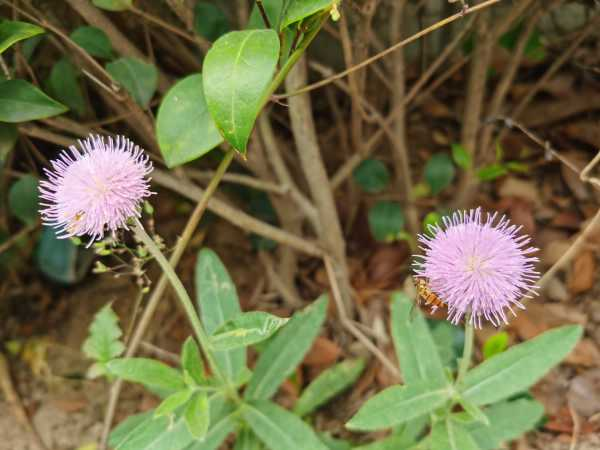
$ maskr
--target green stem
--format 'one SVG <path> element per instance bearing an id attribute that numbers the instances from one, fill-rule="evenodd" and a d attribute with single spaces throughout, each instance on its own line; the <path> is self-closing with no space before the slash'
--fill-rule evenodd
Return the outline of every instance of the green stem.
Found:
<path id="1" fill-rule="evenodd" d="M 465 317 L 465 338 L 462 357 L 460 360 L 456 382 L 457 386 L 461 382 L 465 375 L 470 365 L 472 358 L 473 347 L 474 339 L 474 328 L 470 317 Z"/>

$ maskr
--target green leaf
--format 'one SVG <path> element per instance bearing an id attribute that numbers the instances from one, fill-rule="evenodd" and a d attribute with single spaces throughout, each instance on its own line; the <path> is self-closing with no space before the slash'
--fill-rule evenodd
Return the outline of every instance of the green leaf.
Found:
<path id="1" fill-rule="evenodd" d="M 353 450 L 409 450 L 414 446 L 414 442 L 407 443 L 405 438 L 402 436 L 396 435 L 392 435 L 388 437 L 377 441 L 370 444 L 362 445 L 357 447 L 353 447 Z"/>
<path id="2" fill-rule="evenodd" d="M 59 283 L 70 284 L 77 282 L 83 278 L 93 260 L 94 252 L 88 249 L 80 249 L 69 239 L 59 239 L 56 235 L 56 230 L 49 227 L 43 227 L 42 235 L 37 248 L 35 257 L 37 266 L 40 271 L 49 278 Z"/>
<path id="3" fill-rule="evenodd" d="M 102 363 L 105 363 L 121 355 L 125 349 L 124 344 L 118 339 L 123 335 L 118 323 L 119 319 L 112 309 L 110 302 L 97 312 L 89 328 L 89 337 L 83 342 L 82 350 L 86 356 Z"/>
<path id="4" fill-rule="evenodd" d="M 132 5 L 133 0 L 92 0 L 92 3 L 99 8 L 112 11 L 123 11 L 129 9 Z"/>
<path id="5" fill-rule="evenodd" d="M 284 4 L 286 0 L 263 0 L 262 4 L 268 18 L 273 29 L 279 29 L 279 23 L 282 16 Z M 255 2 L 246 29 L 265 29 L 266 27 L 258 7 Z"/>
<path id="6" fill-rule="evenodd" d="M 197 2 L 194 8 L 194 31 L 198 34 L 204 37 L 210 41 L 214 41 L 230 30 L 230 26 L 227 17 L 222 9 L 213 4 L 205 2 Z"/>
<path id="7" fill-rule="evenodd" d="M 165 399 L 161 402 L 154 412 L 154 418 L 166 415 L 166 416 L 173 415 L 176 409 L 188 402 L 194 392 L 190 389 L 183 389 L 185 390 L 178 391 L 170 395 Z"/>
<path id="8" fill-rule="evenodd" d="M 210 341 L 212 348 L 217 351 L 228 350 L 239 348 L 244 348 L 265 340 L 271 336 L 288 321 L 288 319 L 275 316 L 265 312 L 257 311 L 242 313 L 226 322 L 211 336 Z"/>
<path id="9" fill-rule="evenodd" d="M 489 425 L 490 423 L 489 419 L 485 414 L 480 408 L 469 401 L 459 396 L 457 399 L 459 404 L 460 404 L 468 415 L 475 421 L 481 423 L 485 425 Z"/>
<path id="10" fill-rule="evenodd" d="M 484 359 L 488 359 L 494 356 L 503 352 L 507 349 L 508 345 L 508 334 L 503 331 L 490 336 L 485 342 L 483 347 L 483 351 Z"/>
<path id="11" fill-rule="evenodd" d="M 455 169 L 451 159 L 446 153 L 439 153 L 432 155 L 425 165 L 424 176 L 427 183 L 430 186 L 432 195 L 436 195 L 438 194 L 452 183 L 455 175 Z"/>
<path id="12" fill-rule="evenodd" d="M 447 419 L 447 420 L 438 422 L 434 425 L 431 434 L 430 450 L 479 450 L 479 448 L 474 440 L 467 430 L 460 424 L 454 421 Z"/>
<path id="13" fill-rule="evenodd" d="M 243 405 L 240 409 L 242 416 L 258 437 L 272 450 L 328 450 L 315 434 L 311 428 L 298 417 L 290 412 L 271 402 L 262 400 Z"/>
<path id="14" fill-rule="evenodd" d="M 8 198 L 9 206 L 11 213 L 26 225 L 35 225 L 38 221 L 38 209 L 39 205 L 38 184 L 38 179 L 31 175 L 24 175 L 13 184 L 10 189 Z"/>
<path id="15" fill-rule="evenodd" d="M 385 201 L 379 201 L 371 207 L 368 213 L 368 221 L 371 232 L 376 240 L 382 242 L 392 242 L 398 240 L 400 234 L 404 226 L 404 216 L 400 204 L 395 202 Z"/>
<path id="16" fill-rule="evenodd" d="M 437 212 L 429 212 L 425 217 L 423 220 L 423 229 L 425 233 L 431 236 L 433 235 L 433 231 L 429 228 L 441 223 L 442 219 L 442 216 Z"/>
<path id="17" fill-rule="evenodd" d="M 107 365 L 108 370 L 111 374 L 129 381 L 143 384 L 150 387 L 168 390 L 181 390 L 186 388 L 182 375 L 179 371 L 158 361 L 146 358 L 123 358 L 111 360 Z"/>
<path id="18" fill-rule="evenodd" d="M 292 24 L 310 16 L 320 11 L 330 8 L 337 0 L 290 0 L 283 19 L 280 26 L 281 30 Z"/>
<path id="19" fill-rule="evenodd" d="M 320 406 L 350 387 L 358 378 L 364 370 L 365 364 L 364 359 L 355 359 L 341 362 L 325 370 L 313 381 L 304 390 L 295 405 L 293 412 L 299 416 L 303 416 L 312 412 Z"/>
<path id="20" fill-rule="evenodd" d="M 204 90 L 208 108 L 221 133 L 230 144 L 241 153 L 245 153 L 248 140 L 257 116 L 265 102 L 265 94 L 275 71 L 279 55 L 279 41 L 277 33 L 273 30 L 248 30 L 227 33 L 215 42 L 204 59 Z"/>
<path id="21" fill-rule="evenodd" d="M 8 155 L 14 147 L 17 141 L 18 136 L 17 127 L 13 124 L 0 123 L 0 168 L 1 168 Z"/>
<path id="22" fill-rule="evenodd" d="M 191 336 L 187 338 L 182 347 L 181 354 L 181 365 L 183 370 L 189 374 L 196 384 L 201 385 L 206 381 L 205 370 L 200 351 L 193 337 Z"/>
<path id="23" fill-rule="evenodd" d="M 487 426 L 476 424 L 468 427 L 471 434 L 481 450 L 494 450 L 500 447 L 503 442 L 509 441 L 517 438 L 526 432 L 534 428 L 541 419 L 544 413 L 544 408 L 540 403 L 534 400 L 526 399 L 521 399 L 513 401 L 500 403 L 492 405 L 485 410 L 485 414 L 489 419 L 491 425 Z"/>
<path id="24" fill-rule="evenodd" d="M 453 143 L 451 146 L 452 153 L 452 157 L 455 163 L 460 167 L 464 169 L 469 169 L 472 165 L 472 156 L 461 144 L 457 143 Z"/>
<path id="25" fill-rule="evenodd" d="M 519 161 L 507 161 L 504 165 L 507 170 L 512 172 L 521 173 L 528 173 L 530 170 L 529 165 L 526 164 Z"/>
<path id="26" fill-rule="evenodd" d="M 195 395 L 186 407 L 184 415 L 188 431 L 197 439 L 203 440 L 206 437 L 210 423 L 210 417 L 209 402 L 206 393 L 200 393 Z"/>
<path id="27" fill-rule="evenodd" d="M 320 439 L 329 450 L 352 450 L 353 448 L 352 444 L 347 441 L 341 439 L 333 438 L 328 432 L 322 432 L 318 434 Z"/>
<path id="28" fill-rule="evenodd" d="M 457 360 L 463 348 L 465 336 L 464 329 L 456 326 L 446 321 L 440 321 L 428 320 L 428 323 L 431 328 L 431 333 L 443 366 L 455 369 L 457 364 Z"/>
<path id="29" fill-rule="evenodd" d="M 377 193 L 382 191 L 389 185 L 390 179 L 390 174 L 386 166 L 382 161 L 374 159 L 366 159 L 353 171 L 353 179 L 366 193 Z"/>
<path id="30" fill-rule="evenodd" d="M 491 181 L 502 176 L 506 175 L 508 172 L 507 168 L 501 163 L 496 163 L 485 166 L 478 170 L 477 175 L 481 181 Z"/>
<path id="31" fill-rule="evenodd" d="M 153 64 L 147 63 L 139 59 L 130 57 L 123 57 L 106 64 L 106 70 L 118 83 L 122 85 L 138 104 L 145 108 L 147 107 L 156 90 L 158 81 L 158 72 L 156 68 Z"/>
<path id="32" fill-rule="evenodd" d="M 261 354 L 255 366 L 253 375 L 245 391 L 245 399 L 266 399 L 271 397 L 278 389 L 281 384 L 294 370 L 302 360 L 316 338 L 325 319 L 328 301 L 327 296 L 323 295 L 312 304 L 300 312 L 296 312 L 291 319 L 281 331 L 269 341 L 265 349 Z"/>
<path id="33" fill-rule="evenodd" d="M 411 321 L 412 309 L 416 307 L 411 299 L 401 292 L 397 292 L 392 295 L 391 328 L 394 345 L 401 369 L 404 381 L 410 385 L 426 379 L 435 387 L 447 386 L 449 382 L 446 376 L 434 341 L 429 328 L 421 313 L 417 310 Z"/>
<path id="34" fill-rule="evenodd" d="M 60 114 L 68 110 L 67 107 L 49 97 L 33 85 L 23 80 L 8 80 L 0 82 L 0 121 L 14 123 L 50 117 Z"/>
<path id="35" fill-rule="evenodd" d="M 61 58 L 52 68 L 48 82 L 51 94 L 60 101 L 65 104 L 79 116 L 83 116 L 86 111 L 86 104 L 83 92 L 78 80 L 78 75 L 75 68 L 71 62 L 65 58 Z"/>
<path id="36" fill-rule="evenodd" d="M 258 437 L 253 433 L 251 429 L 245 427 L 237 434 L 235 445 L 233 450 L 262 450 L 263 448 L 262 444 Z"/>
<path id="37" fill-rule="evenodd" d="M 73 31 L 70 35 L 70 38 L 78 45 L 91 55 L 96 57 L 109 60 L 114 57 L 114 53 L 110 39 L 102 29 L 91 26 L 80 26 Z"/>
<path id="38" fill-rule="evenodd" d="M 214 252 L 208 249 L 202 249 L 198 255 L 195 271 L 195 281 L 197 293 L 197 303 L 200 310 L 201 318 L 207 333 L 211 335 L 228 320 L 237 316 L 241 311 L 235 286 L 222 263 Z M 227 351 L 215 352 L 215 360 L 221 369 L 230 381 L 234 381 L 240 377 L 246 366 L 246 349 L 236 349 Z"/>
<path id="39" fill-rule="evenodd" d="M 0 22 L 0 55 L 8 48 L 17 42 L 46 32 L 44 29 L 38 26 L 26 22 L 5 20 Z"/>
<path id="40" fill-rule="evenodd" d="M 512 347 L 508 350 L 484 362 L 467 373 L 461 387 L 463 397 L 477 405 L 483 405 L 499 401 L 528 388 L 541 378 L 554 366 L 570 353 L 581 337 L 582 329 L 578 324 L 571 326 L 565 326 L 548 331 L 524 343 Z"/>
<path id="41" fill-rule="evenodd" d="M 441 406 L 450 399 L 452 393 L 450 388 L 439 388 L 429 380 L 425 380 L 401 386 L 393 386 L 382 391 L 371 398 L 365 403 L 345 426 L 352 430 L 370 431 L 388 428 L 401 424 L 409 420 L 430 412 Z"/>
<path id="42" fill-rule="evenodd" d="M 160 149 L 167 166 L 171 168 L 199 158 L 223 142 L 223 139 L 208 111 L 204 95 L 202 74 L 195 74 L 178 81 L 167 93 L 163 99 L 159 108 L 157 117 L 156 134 Z"/>

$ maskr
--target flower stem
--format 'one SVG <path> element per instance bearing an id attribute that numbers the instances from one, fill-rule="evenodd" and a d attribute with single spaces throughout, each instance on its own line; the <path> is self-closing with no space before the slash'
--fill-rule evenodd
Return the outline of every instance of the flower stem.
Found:
<path id="1" fill-rule="evenodd" d="M 221 382 L 223 386 L 228 387 L 234 394 L 237 398 L 237 393 L 229 387 L 229 384 L 216 363 L 214 356 L 210 347 L 209 338 L 204 329 L 201 323 L 192 301 L 184 286 L 171 265 L 160 250 L 152 238 L 148 235 L 139 219 L 135 218 L 134 223 L 133 230 L 137 238 L 144 244 L 146 248 L 158 263 L 174 290 L 192 326 L 193 330 L 215 376 Z"/>
<path id="2" fill-rule="evenodd" d="M 463 350 L 463 354 L 460 360 L 456 382 L 457 386 L 461 382 L 467 371 L 470 365 L 472 357 L 474 337 L 474 328 L 470 318 L 465 318 L 465 338 Z"/>

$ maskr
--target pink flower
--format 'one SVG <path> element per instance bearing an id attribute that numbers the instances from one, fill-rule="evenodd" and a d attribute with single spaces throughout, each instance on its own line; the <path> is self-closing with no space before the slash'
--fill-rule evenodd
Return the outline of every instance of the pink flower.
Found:
<path id="1" fill-rule="evenodd" d="M 149 158 L 141 148 L 122 135 L 115 138 L 90 135 L 86 140 L 78 141 L 79 148 L 73 145 L 60 153 L 58 158 L 50 162 L 53 170 L 44 170 L 49 180 L 40 182 L 40 197 L 47 202 L 39 204 L 43 207 L 40 211 L 44 224 L 58 228 L 58 238 L 87 235 L 92 236 L 89 245 L 95 240 L 102 239 L 106 231 L 114 232 L 120 228 L 127 228 L 126 222 L 134 216 L 139 217 L 141 200 L 153 194 L 149 190 L 149 174 L 153 168 Z"/>
<path id="2" fill-rule="evenodd" d="M 496 326 L 501 322 L 507 323 L 506 309 L 516 316 L 513 307 L 525 308 L 520 300 L 535 293 L 535 283 L 540 276 L 533 265 L 539 259 L 528 255 L 539 250 L 529 245 L 531 238 L 526 235 L 519 235 L 520 226 L 512 225 L 504 215 L 494 224 L 497 214 L 487 214 L 484 221 L 480 207 L 475 210 L 456 212 L 451 217 L 444 217 L 442 227 L 436 225 L 430 228 L 433 236 L 418 235 L 425 255 L 416 255 L 421 259 L 414 262 L 416 276 L 427 280 L 432 291 L 448 305 L 448 319 L 456 325 L 465 314 L 471 313 L 471 323 L 481 328 L 483 318 Z"/>

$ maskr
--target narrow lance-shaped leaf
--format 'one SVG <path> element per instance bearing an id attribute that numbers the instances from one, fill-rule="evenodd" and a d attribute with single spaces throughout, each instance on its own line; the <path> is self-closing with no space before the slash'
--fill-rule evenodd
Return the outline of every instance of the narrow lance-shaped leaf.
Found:
<path id="1" fill-rule="evenodd" d="M 251 30 L 230 32 L 218 39 L 213 45 L 204 59 L 204 90 L 209 111 L 221 133 L 232 146 L 241 153 L 245 153 L 248 140 L 257 116 L 265 101 L 265 94 L 275 71 L 279 55 L 279 40 L 276 31 L 271 30 Z"/>
<path id="2" fill-rule="evenodd" d="M 202 392 L 195 395 L 188 403 L 185 410 L 184 415 L 188 431 L 197 439 L 203 440 L 206 436 L 210 423 L 210 417 L 209 402 L 207 394 Z"/>
<path id="3" fill-rule="evenodd" d="M 262 450 L 263 446 L 261 442 L 257 436 L 253 433 L 251 429 L 244 427 L 237 435 L 234 450 Z"/>
<path id="4" fill-rule="evenodd" d="M 154 413 L 154 417 L 158 417 L 166 415 L 168 416 L 173 414 L 176 409 L 188 402 L 194 392 L 190 389 L 183 389 L 185 390 L 178 391 L 172 394 L 162 401 L 160 405 L 156 408 Z"/>
<path id="5" fill-rule="evenodd" d="M 311 346 L 319 331 L 326 315 L 327 297 L 323 296 L 301 312 L 297 312 L 281 331 L 269 342 L 257 361 L 254 372 L 245 392 L 245 397 L 249 399 L 265 399 L 271 397 L 277 390 L 281 384 L 295 369 Z"/>
<path id="6" fill-rule="evenodd" d="M 411 319 L 411 310 L 416 307 L 411 299 L 401 292 L 393 293 L 392 300 L 391 330 L 395 348 L 405 382 L 409 385 L 422 380 L 427 380 L 435 386 L 441 387 L 449 384 L 442 365 L 435 342 L 432 337 L 431 332 L 425 320 L 420 312 L 416 311 L 415 317 Z"/>
<path id="7" fill-rule="evenodd" d="M 358 378 L 364 369 L 365 363 L 363 359 L 357 359 L 355 360 L 347 360 L 327 369 L 322 373 L 303 391 L 294 408 L 294 412 L 299 416 L 303 416 L 310 413 L 352 385 Z"/>
<path id="8" fill-rule="evenodd" d="M 372 397 L 362 406 L 358 412 L 346 425 L 349 429 L 369 431 L 393 427 L 432 411 L 445 403 L 451 396 L 451 390 L 447 388 L 439 388 L 426 381 L 416 382 L 403 386 L 394 386 L 386 389 Z"/>
<path id="9" fill-rule="evenodd" d="M 212 348 L 216 350 L 228 350 L 238 348 L 243 348 L 267 339 L 271 336 L 288 321 L 288 319 L 275 316 L 265 312 L 257 311 L 243 313 L 226 322 L 211 336 L 210 341 Z"/>
<path id="10" fill-rule="evenodd" d="M 431 432 L 430 449 L 433 450 L 480 450 L 473 438 L 465 428 L 460 424 L 450 419 L 446 419 L 435 424 Z"/>
<path id="11" fill-rule="evenodd" d="M 524 343 L 514 346 L 506 351 L 487 360 L 467 373 L 461 386 L 462 396 L 476 405 L 483 405 L 499 401 L 528 388 L 541 378 L 554 366 L 570 353 L 580 339 L 582 332 L 581 326 L 565 326 L 548 331 Z"/>
<path id="12" fill-rule="evenodd" d="M 158 361 L 146 358 L 123 358 L 110 361 L 107 365 L 108 370 L 111 374 L 129 381 L 143 384 L 150 387 L 166 389 L 180 390 L 186 387 L 180 372 Z"/>
<path id="13" fill-rule="evenodd" d="M 313 430 L 297 416 L 269 401 L 263 400 L 244 405 L 241 409 L 241 415 L 260 439 L 272 450 L 328 450 L 315 434 Z"/>
<path id="14" fill-rule="evenodd" d="M 0 22 L 0 55 L 8 48 L 17 42 L 37 35 L 46 32 L 43 28 L 26 22 L 5 20 Z"/>
<path id="15" fill-rule="evenodd" d="M 181 365 L 183 370 L 188 373 L 188 374 L 196 384 L 201 385 L 205 380 L 205 373 L 203 361 L 198 347 L 194 340 L 191 336 L 187 338 L 182 347 L 181 354 Z"/>
<path id="16" fill-rule="evenodd" d="M 0 122 L 5 122 L 14 123 L 50 117 L 60 114 L 68 110 L 67 107 L 49 97 L 33 85 L 23 80 L 8 80 L 0 82 Z"/>
<path id="17" fill-rule="evenodd" d="M 197 292 L 197 300 L 201 318 L 207 333 L 211 335 L 228 320 L 238 316 L 241 311 L 235 286 L 232 281 L 226 269 L 218 257 L 212 250 L 202 249 L 198 255 L 195 271 L 195 280 Z M 242 374 L 246 366 L 246 349 L 235 349 L 233 350 L 215 352 L 215 359 L 221 369 L 230 381 L 236 381 Z"/>

